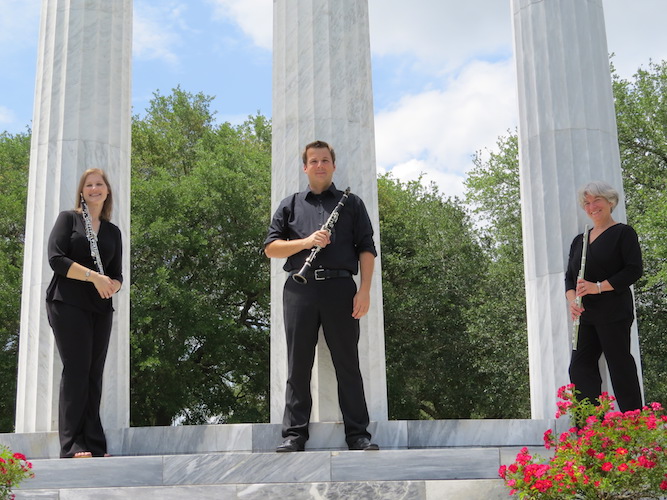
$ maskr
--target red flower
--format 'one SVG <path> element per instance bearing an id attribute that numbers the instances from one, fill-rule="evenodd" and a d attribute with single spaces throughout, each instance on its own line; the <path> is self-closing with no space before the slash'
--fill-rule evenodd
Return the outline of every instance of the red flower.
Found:
<path id="1" fill-rule="evenodd" d="M 537 480 L 534 487 L 540 492 L 544 492 L 551 488 L 554 484 L 549 480 Z"/>
<path id="2" fill-rule="evenodd" d="M 603 471 L 609 471 L 613 469 L 613 464 L 610 462 L 605 462 L 601 467 Z"/>

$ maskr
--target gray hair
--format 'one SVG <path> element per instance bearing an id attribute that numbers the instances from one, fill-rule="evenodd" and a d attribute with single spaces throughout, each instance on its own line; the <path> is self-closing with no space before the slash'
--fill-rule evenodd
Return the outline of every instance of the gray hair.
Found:
<path id="1" fill-rule="evenodd" d="M 581 207 L 584 208 L 585 198 L 586 196 L 591 195 L 595 197 L 601 197 L 606 199 L 611 205 L 611 211 L 613 212 L 619 201 L 619 192 L 606 182 L 600 181 L 592 181 L 578 190 L 578 200 Z"/>

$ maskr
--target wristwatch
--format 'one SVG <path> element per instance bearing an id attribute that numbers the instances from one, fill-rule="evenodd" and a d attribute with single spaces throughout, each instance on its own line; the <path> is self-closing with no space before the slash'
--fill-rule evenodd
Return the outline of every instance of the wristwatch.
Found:
<path id="1" fill-rule="evenodd" d="M 88 281 L 88 279 L 90 276 L 92 271 L 89 269 L 87 269 L 85 273 L 86 281 Z"/>

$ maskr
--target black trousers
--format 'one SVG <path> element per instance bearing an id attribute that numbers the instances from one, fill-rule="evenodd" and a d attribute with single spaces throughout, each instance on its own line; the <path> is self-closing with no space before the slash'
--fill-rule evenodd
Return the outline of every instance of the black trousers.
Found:
<path id="1" fill-rule="evenodd" d="M 103 372 L 109 344 L 112 324 L 112 311 L 106 314 L 99 314 L 60 302 L 48 302 L 46 307 L 50 325 L 54 333 L 56 343 L 63 365 L 59 399 L 59 434 L 61 449 L 60 454 L 62 458 L 71 457 L 78 452 L 89 451 L 95 456 L 104 456 L 107 450 L 106 440 L 99 413 L 101 400 Z"/>
<path id="2" fill-rule="evenodd" d="M 352 278 L 338 278 L 316 281 L 311 276 L 306 285 L 299 284 L 288 278 L 283 291 L 283 300 L 288 359 L 288 371 L 285 408 L 282 434 L 284 438 L 293 438 L 303 445 L 309 438 L 308 427 L 312 406 L 310 383 L 320 325 L 331 354 L 337 380 L 339 404 L 342 412 L 347 444 L 360 437 L 371 437 L 367 430 L 369 418 L 359 364 L 358 345 L 360 332 L 359 321 L 352 317 L 353 299 L 356 292 L 356 284 Z"/>
<path id="3" fill-rule="evenodd" d="M 628 411 L 642 408 L 642 399 L 636 363 L 630 351 L 631 341 L 630 330 L 633 320 L 601 325 L 580 324 L 577 349 L 573 351 L 569 370 L 571 382 L 580 393 L 580 398 L 586 398 L 593 402 L 601 395 L 602 380 L 598 364 L 600 357 L 604 353 L 608 367 L 616 399 L 618 404 L 617 409 L 621 411 Z"/>

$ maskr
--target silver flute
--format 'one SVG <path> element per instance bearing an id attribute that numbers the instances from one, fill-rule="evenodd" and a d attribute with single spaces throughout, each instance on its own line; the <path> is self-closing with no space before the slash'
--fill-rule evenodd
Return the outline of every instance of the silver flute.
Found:
<path id="1" fill-rule="evenodd" d="M 103 266 L 97 242 L 97 237 L 93 229 L 92 221 L 89 212 L 88 207 L 85 201 L 82 193 L 80 194 L 81 200 L 81 205 L 87 239 L 88 239 L 90 245 L 91 255 L 98 270 L 99 274 L 104 274 Z"/>
<path id="2" fill-rule="evenodd" d="M 583 235 L 582 251 L 582 255 L 580 269 L 578 276 L 578 279 L 583 279 L 584 277 L 586 261 L 586 257 L 588 241 L 589 229 L 588 225 L 586 225 Z M 578 338 L 578 334 L 580 323 L 580 315 L 574 321 L 573 325 L 572 344 L 572 349 L 577 351 Z M 575 299 L 575 303 L 577 307 L 581 307 L 582 303 L 582 297 L 578 296 Z"/>
<path id="3" fill-rule="evenodd" d="M 326 230 L 331 234 L 334 226 L 338 219 L 340 210 L 343 208 L 350 192 L 350 186 L 345 191 L 341 199 L 331 213 L 328 219 L 319 230 Z M 316 256 L 322 247 L 316 245 L 312 250 L 301 269 L 291 277 L 299 284 L 306 284 L 307 282 L 306 274 Z"/>

